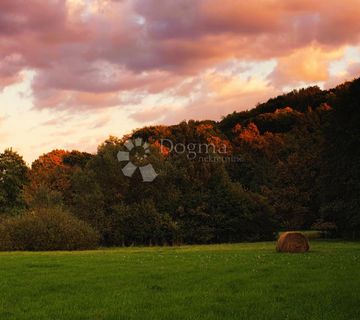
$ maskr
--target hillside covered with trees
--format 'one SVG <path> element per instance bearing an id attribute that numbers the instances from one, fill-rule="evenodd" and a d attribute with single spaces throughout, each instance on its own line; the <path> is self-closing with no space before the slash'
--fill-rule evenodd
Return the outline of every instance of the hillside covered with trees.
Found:
<path id="1" fill-rule="evenodd" d="M 184 243 L 210 243 L 252 241 L 273 239 L 276 231 L 312 229 L 328 231 L 333 237 L 360 238 L 360 78 L 329 90 L 312 87 L 295 91 L 269 100 L 250 110 L 229 114 L 220 121 L 185 121 L 173 126 L 154 126 L 142 128 L 123 138 L 111 137 L 99 146 L 96 154 L 74 151 L 54 150 L 41 156 L 28 168 L 20 155 L 9 148 L 0 155 L 0 249 L 51 249 L 92 247 L 98 244 L 108 246 L 131 245 L 168 245 Z M 130 179 L 123 174 L 124 163 L 118 161 L 117 154 L 126 140 L 140 137 L 150 143 L 151 152 L 148 160 L 159 175 L 152 183 L 144 183 L 138 170 Z M 210 157 L 211 161 L 205 161 L 201 149 L 190 160 L 187 152 L 174 152 L 160 145 L 162 139 L 185 145 L 212 145 Z M 225 150 L 220 156 L 215 150 L 224 146 Z M 58 235 L 59 239 L 54 239 L 52 232 Z"/>

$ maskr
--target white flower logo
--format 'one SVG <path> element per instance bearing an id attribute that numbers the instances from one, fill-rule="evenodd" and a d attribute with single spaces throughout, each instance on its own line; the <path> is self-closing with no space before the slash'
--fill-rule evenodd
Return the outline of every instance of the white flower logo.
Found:
<path id="1" fill-rule="evenodd" d="M 128 162 L 122 169 L 123 175 L 130 177 L 134 174 L 137 168 L 139 168 L 143 181 L 144 182 L 152 182 L 158 175 L 151 164 L 147 162 L 147 158 L 150 153 L 149 144 L 146 142 L 143 143 L 142 138 L 137 138 L 134 140 L 130 139 L 125 142 L 124 145 L 128 151 L 118 151 L 117 158 L 119 162 L 128 161 Z"/>

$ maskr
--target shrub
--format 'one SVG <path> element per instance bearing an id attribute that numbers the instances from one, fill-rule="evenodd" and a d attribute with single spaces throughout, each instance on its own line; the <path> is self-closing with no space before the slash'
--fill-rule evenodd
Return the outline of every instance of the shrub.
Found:
<path id="1" fill-rule="evenodd" d="M 60 209 L 40 209 L 35 212 L 31 211 L 17 217 L 12 217 L 3 221 L 0 226 L 0 250 L 27 250 L 32 251 L 55 250 L 78 250 L 95 248 L 99 241 L 99 236 L 97 232 L 85 222 L 80 220 L 68 213 Z"/>

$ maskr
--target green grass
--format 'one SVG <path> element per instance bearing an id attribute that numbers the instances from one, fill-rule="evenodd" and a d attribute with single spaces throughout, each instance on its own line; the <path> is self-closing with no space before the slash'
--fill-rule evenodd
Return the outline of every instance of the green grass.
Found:
<path id="1" fill-rule="evenodd" d="M 274 252 L 274 243 L 265 243 L 179 247 L 171 248 L 126 248 L 79 252 L 54 252 L 36 253 L 22 252 L 0 253 L 0 319 L 29 319 L 33 320 L 50 319 L 147 319 L 298 319 L 351 320 L 360 319 L 360 243 L 312 241 L 311 252 L 304 254 L 283 254 Z"/>

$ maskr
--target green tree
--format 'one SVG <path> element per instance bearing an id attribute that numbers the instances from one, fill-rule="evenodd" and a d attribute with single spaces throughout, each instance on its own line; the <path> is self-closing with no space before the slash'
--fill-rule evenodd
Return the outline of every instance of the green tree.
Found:
<path id="1" fill-rule="evenodd" d="M 25 185 L 28 181 L 27 175 L 28 171 L 28 168 L 22 157 L 16 152 L 11 149 L 7 149 L 2 153 L 0 155 L 0 213 L 11 214 L 13 215 L 16 214 L 24 208 L 25 204 L 22 195 L 22 191 Z"/>

